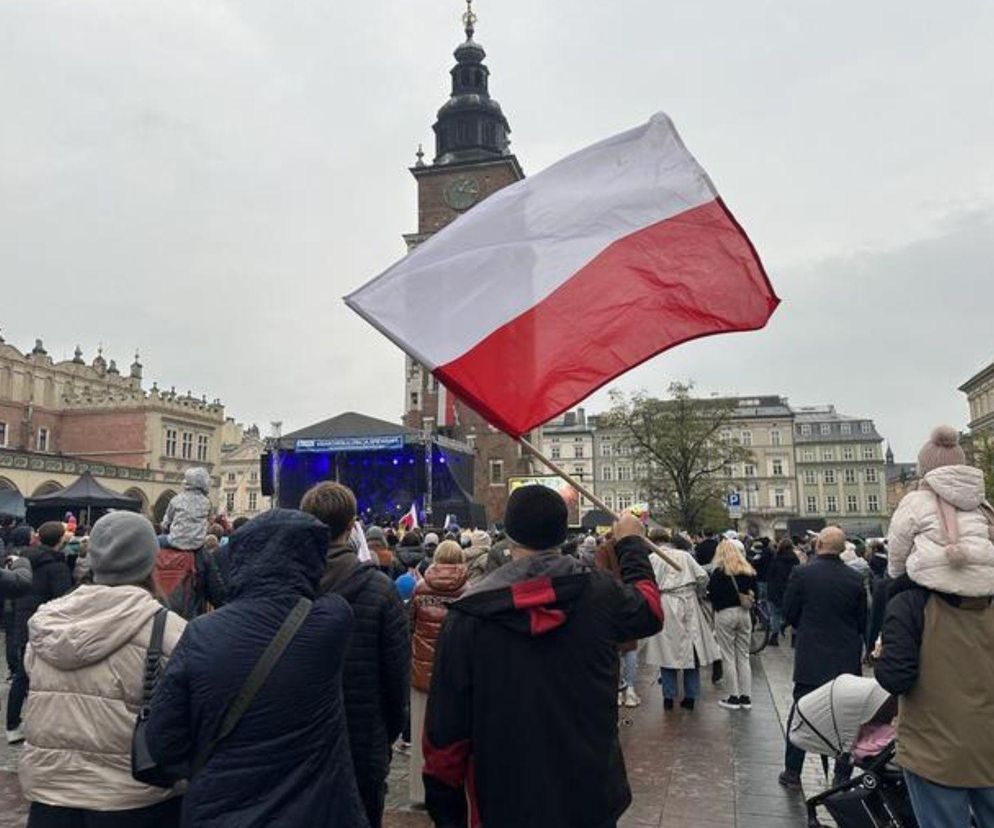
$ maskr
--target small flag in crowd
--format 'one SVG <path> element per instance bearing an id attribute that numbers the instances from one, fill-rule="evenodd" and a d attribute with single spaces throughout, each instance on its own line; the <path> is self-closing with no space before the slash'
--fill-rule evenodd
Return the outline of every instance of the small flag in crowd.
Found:
<path id="1" fill-rule="evenodd" d="M 398 522 L 400 527 L 407 531 L 419 528 L 418 514 L 416 504 L 412 503 L 410 510 Z"/>
<path id="2" fill-rule="evenodd" d="M 754 248 L 664 114 L 657 114 L 646 124 L 577 152 L 534 176 L 500 190 L 423 243 L 394 266 L 346 298 L 348 305 L 430 370 L 453 393 L 506 433 L 516 437 L 566 410 L 615 377 L 655 355 L 686 341 L 714 334 L 763 328 L 779 302 Z"/>

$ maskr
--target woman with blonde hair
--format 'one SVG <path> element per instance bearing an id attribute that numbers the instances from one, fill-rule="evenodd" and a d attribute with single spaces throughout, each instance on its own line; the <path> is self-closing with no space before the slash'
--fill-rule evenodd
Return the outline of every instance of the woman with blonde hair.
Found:
<path id="1" fill-rule="evenodd" d="M 708 582 L 708 594 L 715 612 L 716 632 L 724 666 L 724 673 L 729 689 L 729 696 L 718 703 L 726 709 L 751 709 L 750 697 L 752 680 L 750 658 L 751 624 L 750 610 L 757 594 L 756 572 L 747 560 L 741 542 L 725 539 L 718 546 L 713 563 L 714 568 Z"/>
<path id="2" fill-rule="evenodd" d="M 457 600 L 466 589 L 469 572 L 464 551 L 456 541 L 445 540 L 435 548 L 433 561 L 416 587 L 409 607 L 412 635 L 412 663 L 410 705 L 412 750 L 409 774 L 409 794 L 411 802 L 417 804 L 424 803 L 422 735 L 437 641 L 450 604 Z"/>

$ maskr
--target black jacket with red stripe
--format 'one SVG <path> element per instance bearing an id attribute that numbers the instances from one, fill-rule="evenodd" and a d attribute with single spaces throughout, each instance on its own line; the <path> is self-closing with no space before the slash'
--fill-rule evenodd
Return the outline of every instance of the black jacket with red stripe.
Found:
<path id="1" fill-rule="evenodd" d="M 650 636 L 662 629 L 662 610 L 646 544 L 639 538 L 626 538 L 617 544 L 622 582 L 609 573 L 590 569 L 557 552 L 534 555 L 505 565 L 452 605 L 438 642 L 424 733 L 426 804 L 438 828 L 462 828 L 468 824 L 497 828 L 599 828 L 616 821 L 632 802 L 617 732 L 618 644 Z"/>

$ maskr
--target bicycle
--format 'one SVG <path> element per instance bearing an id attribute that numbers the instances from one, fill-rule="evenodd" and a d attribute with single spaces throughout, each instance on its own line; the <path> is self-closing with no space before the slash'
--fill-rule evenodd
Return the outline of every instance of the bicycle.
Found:
<path id="1" fill-rule="evenodd" d="M 750 645 L 750 655 L 756 655 L 760 653 L 768 646 L 772 632 L 772 615 L 767 601 L 756 601 L 750 611 L 752 626 Z"/>

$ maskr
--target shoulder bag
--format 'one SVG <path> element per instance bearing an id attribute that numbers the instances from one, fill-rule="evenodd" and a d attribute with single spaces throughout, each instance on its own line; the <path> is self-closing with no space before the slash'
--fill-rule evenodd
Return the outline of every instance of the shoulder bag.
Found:
<path id="1" fill-rule="evenodd" d="M 231 734 L 307 617 L 312 605 L 312 600 L 301 597 L 291 611 L 254 666 L 240 690 L 226 710 L 217 733 L 198 753 L 191 767 L 181 769 L 163 768 L 156 763 L 147 748 L 146 726 L 150 701 L 159 680 L 161 657 L 161 631 L 157 643 L 154 630 L 146 661 L 145 682 L 145 693 L 135 730 L 132 748 L 132 774 L 137 780 L 160 787 L 171 787 L 182 778 L 192 777 L 206 765 L 220 743 Z M 163 627 L 166 610 L 161 610 Z M 155 657 L 155 666 L 151 667 L 153 652 Z"/>
<path id="2" fill-rule="evenodd" d="M 738 596 L 740 607 L 751 612 L 755 603 L 755 597 L 751 592 L 743 593 L 739 590 L 737 580 L 734 575 L 729 574 L 729 576 L 733 582 Z"/>

